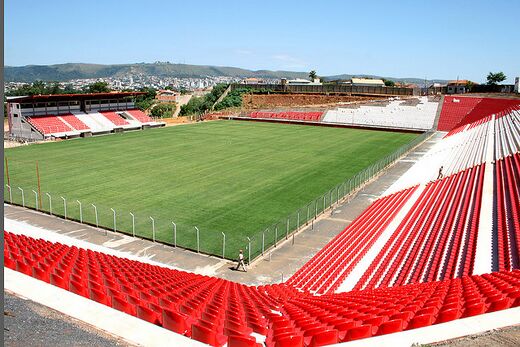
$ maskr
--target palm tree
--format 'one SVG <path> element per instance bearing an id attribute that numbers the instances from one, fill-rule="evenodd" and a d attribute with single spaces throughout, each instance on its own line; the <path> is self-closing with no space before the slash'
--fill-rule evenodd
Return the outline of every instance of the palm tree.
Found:
<path id="1" fill-rule="evenodd" d="M 311 80 L 312 81 L 317 78 L 317 74 L 315 70 L 312 70 L 311 72 L 310 70 L 309 77 Z"/>

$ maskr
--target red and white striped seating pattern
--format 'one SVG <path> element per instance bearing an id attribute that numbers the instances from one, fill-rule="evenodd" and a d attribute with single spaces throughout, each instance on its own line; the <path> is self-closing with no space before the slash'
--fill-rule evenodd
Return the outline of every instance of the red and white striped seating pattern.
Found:
<path id="1" fill-rule="evenodd" d="M 298 289 L 322 294 L 334 291 L 366 253 L 400 209 L 414 192 L 415 187 L 385 197 L 377 200 L 373 203 L 357 218 L 289 279 L 287 283 Z"/>
<path id="2" fill-rule="evenodd" d="M 67 114 L 63 115 L 60 115 L 61 118 L 76 130 L 80 131 L 83 130 L 89 130 L 90 128 L 74 115 L 72 114 Z"/>
<path id="3" fill-rule="evenodd" d="M 251 287 L 216 278 L 179 271 L 92 251 L 10 233 L 4 231 L 4 263 L 6 267 L 46 282 L 86 298 L 213 346 L 261 346 L 250 333 L 265 335 L 265 346 L 319 346 L 408 330 L 481 314 L 520 306 L 520 270 L 504 271 L 478 276 L 466 276 L 456 279 L 319 296 L 299 292 L 286 284 Z"/>
<path id="4" fill-rule="evenodd" d="M 116 125 L 121 126 L 129 124 L 128 122 L 116 113 L 112 111 L 107 111 L 109 112 L 100 112 L 100 113 L 114 124 Z"/>
<path id="5" fill-rule="evenodd" d="M 356 285 L 355 289 L 373 288 L 383 286 L 394 286 L 422 282 L 427 282 L 459 277 L 471 274 L 474 260 L 484 174 L 484 165 L 479 165 L 456 174 L 428 184 L 425 189 L 389 240 Z"/>
<path id="6" fill-rule="evenodd" d="M 496 239 L 496 248 L 493 249 L 494 257 L 498 259 L 496 263 L 495 271 L 499 270 L 516 269 L 520 268 L 520 152 L 497 161 L 495 167 L 495 183 L 497 195 L 496 196 L 494 209 L 496 212 L 496 232 L 494 236 Z"/>
<path id="7" fill-rule="evenodd" d="M 469 124 L 477 122 L 490 116 L 493 114 L 502 115 L 507 111 L 520 106 L 520 100 L 516 99 L 484 98 L 445 96 L 444 101 L 439 119 L 438 126 L 438 131 L 450 131 L 446 136 L 450 136 L 463 130 Z"/>
<path id="8" fill-rule="evenodd" d="M 54 115 L 44 115 L 46 116 L 27 117 L 28 121 L 39 131 L 43 134 L 64 133 L 73 131 L 73 129 L 71 128 L 57 117 Z"/>
<path id="9" fill-rule="evenodd" d="M 125 111 L 131 115 L 131 116 L 137 120 L 142 123 L 149 123 L 153 122 L 153 119 L 148 116 L 138 109 L 134 109 L 130 110 Z"/>

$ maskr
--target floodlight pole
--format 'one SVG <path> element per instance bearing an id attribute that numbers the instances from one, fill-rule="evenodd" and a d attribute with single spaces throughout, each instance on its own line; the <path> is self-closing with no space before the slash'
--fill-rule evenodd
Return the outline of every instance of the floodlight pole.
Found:
<path id="1" fill-rule="evenodd" d="M 154 243 L 155 241 L 155 223 L 154 218 L 152 218 L 151 216 L 149 217 L 152 222 L 152 239 Z"/>
<path id="2" fill-rule="evenodd" d="M 275 236 L 274 245 L 276 248 L 277 244 L 277 240 L 278 230 L 278 226 L 276 226 L 275 229 Z"/>
<path id="3" fill-rule="evenodd" d="M 300 225 L 300 212 L 298 209 L 297 216 L 297 229 L 299 229 Z"/>
<path id="4" fill-rule="evenodd" d="M 110 208 L 113 213 L 113 225 L 114 225 L 113 227 L 115 233 L 116 231 L 116 211 L 112 208 Z"/>
<path id="5" fill-rule="evenodd" d="M 95 211 L 96 227 L 99 227 L 98 218 L 97 207 L 93 204 L 91 204 L 93 207 Z"/>
<path id="6" fill-rule="evenodd" d="M 130 212 L 129 214 L 132 216 L 132 234 L 134 238 L 135 236 L 135 218 L 134 214 Z"/>
<path id="7" fill-rule="evenodd" d="M 66 200 L 65 198 L 61 196 L 62 201 L 63 199 L 64 205 L 64 218 L 67 219 L 67 211 Z"/>
<path id="8" fill-rule="evenodd" d="M 22 188 L 18 187 L 18 188 L 21 192 L 22 200 L 22 206 L 25 207 L 25 205 L 24 192 Z"/>
<path id="9" fill-rule="evenodd" d="M 287 220 L 286 229 L 286 240 L 288 239 L 289 227 L 290 221 L 289 217 Z"/>
<path id="10" fill-rule="evenodd" d="M 221 232 L 223 237 L 223 245 L 222 258 L 225 259 L 225 246 L 226 236 L 224 232 Z"/>
<path id="11" fill-rule="evenodd" d="M 77 202 L 79 206 L 80 218 L 80 223 L 82 223 L 82 203 L 78 200 L 75 201 Z"/>
<path id="12" fill-rule="evenodd" d="M 10 202 L 12 205 L 12 192 L 11 187 L 8 183 L 6 186 L 7 187 L 9 191 Z"/>
<path id="13" fill-rule="evenodd" d="M 38 210 L 38 193 L 34 190 L 31 191 L 35 194 L 35 209 Z"/>
<path id="14" fill-rule="evenodd" d="M 177 231 L 176 222 L 175 224 L 172 220 L 173 229 L 174 239 L 174 247 L 177 247 Z"/>
<path id="15" fill-rule="evenodd" d="M 200 234 L 199 236 L 200 232 L 199 229 L 195 226 L 194 228 L 196 229 L 197 241 L 197 252 L 200 253 Z"/>
<path id="16" fill-rule="evenodd" d="M 48 193 L 44 193 L 48 196 L 49 200 L 49 212 L 51 216 L 52 214 L 52 198 L 50 194 Z"/>

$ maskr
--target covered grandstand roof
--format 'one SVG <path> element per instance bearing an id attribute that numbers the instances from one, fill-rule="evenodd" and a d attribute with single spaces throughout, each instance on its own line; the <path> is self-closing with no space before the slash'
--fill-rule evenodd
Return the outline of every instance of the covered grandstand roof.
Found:
<path id="1" fill-rule="evenodd" d="M 142 95 L 147 94 L 144 92 L 112 92 L 108 93 L 95 93 L 73 94 L 63 94 L 41 95 L 20 96 L 16 97 L 12 97 L 7 100 L 10 102 L 42 102 L 51 101 L 74 100 L 88 100 L 93 99 L 116 98 L 121 98 Z"/>

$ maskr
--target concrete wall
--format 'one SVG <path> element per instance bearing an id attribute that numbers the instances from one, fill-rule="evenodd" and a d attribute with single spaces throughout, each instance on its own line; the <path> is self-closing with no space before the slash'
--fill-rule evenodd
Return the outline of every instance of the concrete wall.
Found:
<path id="1" fill-rule="evenodd" d="M 368 95 L 389 95 L 408 96 L 419 95 L 419 89 L 395 87 L 356 86 L 348 85 L 338 85 L 334 84 L 318 85 L 292 85 L 270 84 L 258 84 L 254 85 L 236 84 L 232 84 L 231 87 L 232 90 L 243 88 L 256 89 L 266 89 L 278 92 L 299 93 L 334 93 L 345 94 Z"/>

